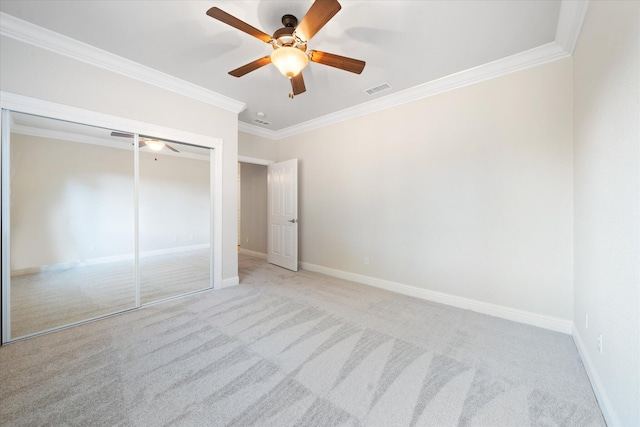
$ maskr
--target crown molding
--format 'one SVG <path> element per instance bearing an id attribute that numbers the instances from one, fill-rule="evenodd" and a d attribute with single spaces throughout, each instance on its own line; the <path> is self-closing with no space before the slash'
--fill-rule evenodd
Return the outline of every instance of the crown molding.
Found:
<path id="1" fill-rule="evenodd" d="M 553 42 L 476 67 L 409 88 L 392 94 L 295 125 L 276 131 L 269 130 L 241 122 L 239 126 L 240 131 L 263 137 L 272 140 L 278 140 L 379 111 L 394 107 L 441 93 L 537 66 L 568 57 L 569 55 L 562 47 L 554 42 Z"/>
<path id="2" fill-rule="evenodd" d="M 563 0 L 561 4 L 556 33 L 555 42 L 559 44 L 563 49 L 571 55 L 573 54 L 589 4 L 589 0 Z"/>
<path id="3" fill-rule="evenodd" d="M 44 49 L 104 69 L 141 81 L 238 114 L 246 108 L 246 104 L 191 83 L 92 46 L 4 13 L 0 11 L 0 35 Z"/>
<path id="4" fill-rule="evenodd" d="M 238 130 L 241 132 L 248 133 L 257 136 L 272 140 L 276 140 L 279 139 L 277 131 L 275 131 L 244 122 L 240 121 L 238 123 Z"/>
<path id="5" fill-rule="evenodd" d="M 569 57 L 573 54 L 589 4 L 589 0 L 562 0 L 557 25 L 555 38 L 553 42 L 473 68 L 437 79 L 429 82 L 336 112 L 276 131 L 271 130 L 247 123 L 239 122 L 240 131 L 272 140 L 278 140 L 344 121 L 458 88 Z"/>
<path id="6" fill-rule="evenodd" d="M 462 87 L 477 83 L 567 57 L 569 56 L 560 46 L 553 42 L 548 44 L 467 70 L 453 74 L 400 91 L 378 99 L 326 115 L 322 117 L 295 125 L 278 131 L 279 138 L 285 138 L 322 127 L 390 108 Z"/>

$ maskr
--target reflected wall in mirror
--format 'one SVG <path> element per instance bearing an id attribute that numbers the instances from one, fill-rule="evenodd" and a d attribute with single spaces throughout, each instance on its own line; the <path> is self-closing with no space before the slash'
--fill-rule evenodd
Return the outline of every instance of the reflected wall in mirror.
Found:
<path id="1" fill-rule="evenodd" d="M 111 136 L 111 130 L 18 113 L 11 113 L 10 156 L 10 271 L 10 334 L 15 338 L 86 320 L 135 307 L 134 252 L 134 148 L 130 142 Z"/>
<path id="2" fill-rule="evenodd" d="M 140 136 L 139 166 L 140 288 L 141 305 L 170 297 L 212 287 L 211 266 L 211 149 L 144 136 Z"/>

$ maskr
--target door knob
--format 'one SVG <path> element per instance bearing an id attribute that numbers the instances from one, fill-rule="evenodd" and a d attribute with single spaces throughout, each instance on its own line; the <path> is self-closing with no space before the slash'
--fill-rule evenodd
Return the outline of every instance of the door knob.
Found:
<path id="1" fill-rule="evenodd" d="M 295 223 L 298 221 L 295 219 L 291 219 L 289 220 L 288 221 L 288 222 L 296 224 Z"/>

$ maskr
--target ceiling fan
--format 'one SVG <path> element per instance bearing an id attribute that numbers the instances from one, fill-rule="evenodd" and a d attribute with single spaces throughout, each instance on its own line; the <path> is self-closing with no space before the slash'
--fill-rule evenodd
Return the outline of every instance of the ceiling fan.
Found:
<path id="1" fill-rule="evenodd" d="M 141 148 L 147 146 L 153 151 L 160 151 L 165 147 L 179 154 L 179 151 L 171 146 L 167 143 L 158 139 L 140 136 L 139 139 L 139 147 Z M 134 136 L 133 134 L 121 132 L 114 131 L 110 135 L 116 137 L 133 138 Z"/>
<path id="2" fill-rule="evenodd" d="M 267 34 L 216 7 L 211 8 L 205 13 L 209 16 L 244 32 L 272 46 L 274 51 L 270 55 L 258 59 L 229 72 L 233 77 L 241 77 L 272 62 L 280 71 L 284 75 L 291 80 L 292 92 L 288 95 L 291 98 L 306 91 L 305 85 L 301 71 L 306 67 L 309 61 L 326 65 L 354 73 L 359 74 L 363 71 L 366 63 L 363 61 L 334 54 L 313 50 L 307 51 L 307 44 L 312 38 L 342 7 L 337 0 L 316 0 L 299 23 L 296 17 L 292 15 L 283 15 L 282 20 L 283 28 L 276 30 L 272 37 Z"/>

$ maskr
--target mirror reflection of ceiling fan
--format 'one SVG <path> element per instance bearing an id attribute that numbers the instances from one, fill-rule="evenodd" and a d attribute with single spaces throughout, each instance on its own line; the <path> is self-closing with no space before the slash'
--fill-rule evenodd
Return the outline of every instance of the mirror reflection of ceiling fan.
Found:
<path id="1" fill-rule="evenodd" d="M 149 147 L 153 151 L 159 151 L 166 147 L 167 148 L 179 154 L 179 151 L 164 141 L 158 139 L 140 136 L 139 139 L 139 147 Z M 132 138 L 135 136 L 133 134 L 121 132 L 113 131 L 110 136 L 128 138 Z"/>
<path id="2" fill-rule="evenodd" d="M 210 8 L 206 13 L 211 17 L 272 45 L 274 51 L 270 55 L 258 59 L 229 72 L 233 77 L 240 77 L 272 62 L 280 71 L 284 75 L 290 79 L 293 92 L 288 95 L 291 98 L 306 91 L 305 85 L 301 71 L 306 67 L 309 61 L 318 63 L 358 74 L 362 72 L 365 66 L 364 61 L 324 52 L 313 50 L 307 51 L 307 44 L 312 38 L 341 8 L 337 0 L 316 0 L 299 23 L 296 17 L 292 15 L 283 15 L 282 20 L 284 27 L 279 29 L 271 36 L 216 7 Z"/>

